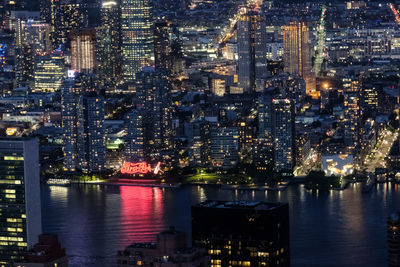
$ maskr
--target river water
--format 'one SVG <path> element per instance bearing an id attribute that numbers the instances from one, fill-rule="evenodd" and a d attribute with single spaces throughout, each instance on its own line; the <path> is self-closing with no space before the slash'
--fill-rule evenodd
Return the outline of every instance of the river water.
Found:
<path id="1" fill-rule="evenodd" d="M 361 184 L 352 184 L 346 190 L 323 193 L 313 193 L 306 191 L 302 185 L 290 185 L 284 192 L 242 191 L 225 190 L 214 187 L 186 186 L 177 189 L 166 189 L 145 187 L 84 185 L 66 187 L 42 185 L 42 204 L 43 232 L 57 234 L 64 248 L 65 246 L 71 267 L 80 266 L 116 266 L 115 256 L 117 251 L 134 242 L 145 242 L 154 241 L 156 234 L 169 226 L 174 226 L 178 229 L 190 233 L 190 206 L 204 200 L 247 200 L 288 202 L 290 210 L 291 266 L 386 266 L 387 251 L 386 238 L 386 217 L 392 212 L 400 209 L 400 189 L 398 185 L 380 184 L 368 194 L 361 194 Z"/>

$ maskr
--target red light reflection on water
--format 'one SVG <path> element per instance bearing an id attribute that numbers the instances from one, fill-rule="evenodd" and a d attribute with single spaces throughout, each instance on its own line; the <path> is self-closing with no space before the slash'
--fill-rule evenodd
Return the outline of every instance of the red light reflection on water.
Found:
<path id="1" fill-rule="evenodd" d="M 157 234 L 165 228 L 164 221 L 164 198 L 162 189 L 158 188 L 131 186 L 120 186 L 121 200 L 121 226 L 124 246 L 126 246 L 136 242 L 150 242 L 154 241 Z"/>

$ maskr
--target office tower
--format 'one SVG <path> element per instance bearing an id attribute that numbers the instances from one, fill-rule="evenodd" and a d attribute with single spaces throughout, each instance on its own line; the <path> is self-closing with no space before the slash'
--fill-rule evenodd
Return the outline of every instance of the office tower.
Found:
<path id="1" fill-rule="evenodd" d="M 147 67 L 136 74 L 136 87 L 137 105 L 145 109 L 145 113 L 147 118 L 144 126 L 145 130 L 146 147 L 149 151 L 147 155 L 152 154 L 152 157 L 161 157 L 162 152 L 173 148 L 172 131 L 172 116 L 171 101 L 169 96 L 170 86 L 167 76 L 167 72 L 156 69 L 152 67 Z"/>
<path id="2" fill-rule="evenodd" d="M 170 69 L 172 67 L 171 56 L 172 50 L 171 43 L 169 37 L 170 29 L 168 21 L 159 21 L 155 23 L 154 30 L 154 46 L 155 62 L 155 66 L 158 68 Z"/>
<path id="3" fill-rule="evenodd" d="M 239 132 L 237 127 L 229 127 L 221 125 L 212 125 L 211 128 L 211 162 L 214 167 L 229 169 L 235 166 L 239 161 Z"/>
<path id="4" fill-rule="evenodd" d="M 51 4 L 52 0 L 40 0 L 39 5 L 40 3 L 40 16 L 41 20 L 46 21 L 44 22 L 50 23 L 51 21 Z"/>
<path id="5" fill-rule="evenodd" d="M 105 128 L 104 127 L 104 101 L 103 97 L 99 96 L 95 91 L 86 93 L 82 98 L 82 106 L 80 112 L 78 127 L 78 140 L 79 160 L 80 168 L 83 172 L 87 172 L 91 173 L 104 171 L 106 162 Z"/>
<path id="6" fill-rule="evenodd" d="M 363 111 L 367 117 L 375 117 L 378 110 L 378 89 L 372 84 L 367 83 L 362 85 L 362 91 L 361 95 L 362 99 L 362 103 L 361 101 Z"/>
<path id="7" fill-rule="evenodd" d="M 390 215 L 387 220 L 387 231 L 388 253 L 388 266 L 391 267 L 399 267 L 400 265 L 400 213 L 398 212 Z"/>
<path id="8" fill-rule="evenodd" d="M 34 52 L 50 52 L 51 48 L 51 41 L 50 37 L 51 33 L 51 29 L 50 24 L 44 22 L 44 21 L 28 19 L 22 19 L 17 21 L 16 28 L 15 39 L 16 45 L 20 47 L 28 45 L 30 46 Z"/>
<path id="9" fill-rule="evenodd" d="M 359 140 L 360 122 L 360 117 L 361 113 L 360 106 L 360 86 L 358 78 L 352 76 L 348 76 L 343 79 L 344 103 L 344 143 L 349 152 L 353 152 L 357 145 Z"/>
<path id="10" fill-rule="evenodd" d="M 309 37 L 310 39 L 308 26 L 303 22 L 293 22 L 288 25 L 284 27 L 283 35 L 284 47 L 284 71 L 289 73 L 292 75 L 297 75 L 301 77 L 305 80 L 306 84 L 306 88 L 307 94 L 311 95 L 315 94 L 316 86 L 315 77 L 311 71 L 312 68 L 311 63 L 311 51 Z"/>
<path id="11" fill-rule="evenodd" d="M 70 42 L 69 38 L 72 30 L 86 28 L 88 24 L 88 18 L 86 5 L 85 1 L 73 0 L 51 0 L 51 6 L 50 4 L 51 11 L 52 43 L 54 49 L 63 48 L 70 48 Z"/>
<path id="12" fill-rule="evenodd" d="M 34 138 L 2 138 L 0 141 L 0 171 L 1 179 L 0 190 L 1 194 L 0 201 L 1 214 L 0 219 L 1 223 L 0 234 L 0 265 L 10 266 L 14 262 L 22 261 L 27 250 L 31 248 L 37 241 L 38 237 L 42 230 L 41 219 L 41 209 L 39 163 L 39 147 L 38 140 Z"/>
<path id="13" fill-rule="evenodd" d="M 75 30 L 71 31 L 70 37 L 71 43 L 71 63 L 72 69 L 78 72 L 83 73 L 94 73 L 96 66 L 95 45 L 96 39 L 96 35 L 95 30 L 91 30 L 87 29 L 88 30 Z"/>
<path id="14" fill-rule="evenodd" d="M 117 258 L 117 267 L 134 266 L 154 266 L 163 265 L 173 267 L 179 267 L 183 266 L 188 267 L 202 267 L 209 266 L 209 259 L 204 249 L 194 248 L 189 248 L 187 245 L 186 233 L 177 231 L 172 226 L 170 229 L 162 232 L 157 235 L 157 241 L 154 243 L 135 243 L 127 247 L 122 251 L 118 251 Z"/>
<path id="15" fill-rule="evenodd" d="M 198 119 L 189 123 L 188 144 L 189 148 L 188 150 L 189 164 L 192 166 L 201 166 L 205 167 L 210 165 L 211 161 L 210 151 L 211 147 L 211 140 L 210 123 L 202 119 Z"/>
<path id="16" fill-rule="evenodd" d="M 153 17 L 153 0 L 121 0 L 121 24 L 122 42 L 123 64 L 124 80 L 128 83 L 135 81 L 135 74 L 141 70 L 143 66 L 148 66 L 153 64 L 154 58 L 154 43 L 153 36 L 154 32 Z"/>
<path id="17" fill-rule="evenodd" d="M 274 157 L 274 167 L 275 171 L 293 170 L 294 164 L 294 156 L 293 145 L 294 141 L 293 132 L 294 122 L 292 116 L 292 105 L 290 99 L 272 99 L 272 125 Z"/>
<path id="18" fill-rule="evenodd" d="M 97 87 L 91 81 L 90 77 L 81 74 L 76 76 L 65 79 L 61 90 L 62 94 L 62 121 L 64 148 L 64 170 L 69 171 L 79 170 L 87 173 L 100 172 L 104 170 L 106 161 L 105 132 L 104 125 L 104 99 L 92 90 Z"/>
<path id="19" fill-rule="evenodd" d="M 44 234 L 39 236 L 39 242 L 33 246 L 33 247 L 26 255 L 25 262 L 16 263 L 15 266 L 22 267 L 68 267 L 68 259 L 65 250 L 61 246 L 56 235 Z"/>
<path id="20" fill-rule="evenodd" d="M 37 54 L 34 59 L 35 64 L 34 67 L 34 92 L 54 92 L 58 91 L 61 85 L 62 80 L 66 73 L 64 56 L 62 52 L 55 51 L 55 52 L 47 54 Z"/>
<path id="21" fill-rule="evenodd" d="M 125 151 L 125 155 L 127 160 L 138 161 L 143 161 L 144 159 L 145 131 L 144 133 L 145 128 L 144 128 L 146 116 L 145 111 L 141 109 L 137 109 L 132 111 L 127 114 L 127 131 Z"/>
<path id="22" fill-rule="evenodd" d="M 239 202 L 208 201 L 191 207 L 192 223 L 192 236 L 193 246 L 205 248 L 211 258 L 211 266 L 290 266 L 289 235 L 289 211 L 288 204 L 257 202 L 247 202 L 243 201 Z"/>
<path id="23" fill-rule="evenodd" d="M 264 78 L 267 76 L 266 42 L 265 35 L 265 22 L 261 15 L 254 12 L 250 12 L 240 17 L 237 23 L 238 31 L 237 39 L 238 45 L 238 85 L 242 93 L 248 93 L 254 91 L 256 87 L 256 80 Z"/>
<path id="24" fill-rule="evenodd" d="M 121 36 L 120 13 L 120 9 L 116 1 L 110 0 L 104 0 L 102 4 L 101 13 L 101 27 L 98 27 L 97 32 L 97 54 L 99 75 L 104 82 L 114 85 L 120 81 L 122 68 L 121 61 L 122 63 L 121 48 Z"/>

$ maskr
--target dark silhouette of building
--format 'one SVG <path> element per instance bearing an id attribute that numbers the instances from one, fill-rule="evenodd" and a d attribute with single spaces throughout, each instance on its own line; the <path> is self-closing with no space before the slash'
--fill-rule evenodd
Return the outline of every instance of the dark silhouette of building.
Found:
<path id="1" fill-rule="evenodd" d="M 202 267 L 209 266 L 209 259 L 206 255 L 206 253 L 203 249 L 195 248 L 188 248 L 186 241 L 186 233 L 177 231 L 172 227 L 168 230 L 164 231 L 157 235 L 157 239 L 156 243 L 135 243 L 129 246 L 123 251 L 119 251 L 117 255 L 117 267 L 134 266 L 168 266 L 175 267 L 173 266 L 190 267 Z"/>
<path id="2" fill-rule="evenodd" d="M 254 202 L 236 202 L 214 201 L 207 201 L 192 207 L 192 236 L 193 246 L 205 248 L 211 257 L 211 266 L 290 266 L 289 237 L 289 214 L 288 204 L 276 203 Z"/>
<path id="3" fill-rule="evenodd" d="M 388 266 L 391 267 L 399 267 L 400 265 L 400 212 L 398 212 L 390 215 L 387 221 L 387 228 L 388 250 Z"/>
<path id="4" fill-rule="evenodd" d="M 39 236 L 39 242 L 33 246 L 33 247 L 26 255 L 26 261 L 23 263 L 17 263 L 13 265 L 20 267 L 68 267 L 68 259 L 65 250 L 61 246 L 56 235 L 47 234 L 43 234 Z"/>

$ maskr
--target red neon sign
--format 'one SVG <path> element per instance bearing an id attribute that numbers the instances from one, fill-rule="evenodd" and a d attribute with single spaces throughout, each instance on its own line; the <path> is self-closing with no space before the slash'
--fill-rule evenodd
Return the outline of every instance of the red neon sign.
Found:
<path id="1" fill-rule="evenodd" d="M 125 162 L 122 167 L 121 172 L 123 174 L 135 175 L 136 174 L 146 174 L 151 173 L 158 174 L 161 164 L 159 161 L 158 163 L 154 170 L 151 168 L 150 164 L 149 164 L 145 162 L 131 163 L 133 162 Z"/>

